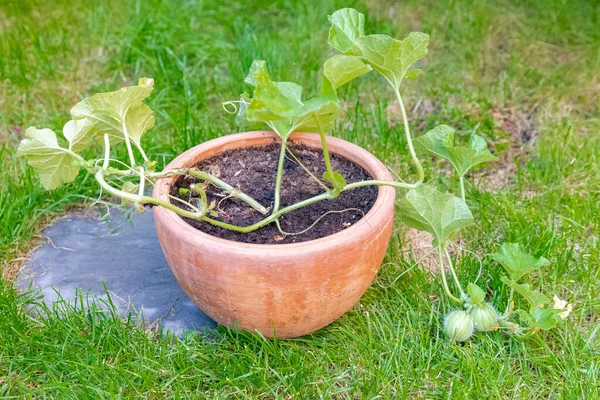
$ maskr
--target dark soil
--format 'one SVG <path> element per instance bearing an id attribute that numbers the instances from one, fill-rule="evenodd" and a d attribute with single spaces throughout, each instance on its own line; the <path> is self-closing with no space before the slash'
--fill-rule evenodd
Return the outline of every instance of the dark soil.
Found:
<path id="1" fill-rule="evenodd" d="M 213 226 L 205 222 L 184 218 L 186 222 L 200 230 L 220 238 L 234 241 L 258 244 L 277 244 L 301 242 L 321 238 L 339 232 L 360 220 L 371 208 L 375 202 L 378 192 L 377 186 L 366 186 L 344 192 L 335 200 L 325 200 L 293 211 L 280 217 L 281 229 L 288 233 L 302 232 L 329 211 L 348 210 L 343 212 L 327 214 L 305 233 L 294 235 L 283 235 L 273 223 L 249 233 L 240 233 Z M 279 142 L 262 147 L 254 147 L 228 151 L 199 163 L 196 167 L 214 175 L 231 185 L 240 189 L 266 207 L 271 209 L 274 199 L 274 190 L 280 146 Z M 324 192 L 323 188 L 288 154 L 285 160 L 281 191 L 281 208 Z M 211 184 L 207 189 L 208 201 L 216 200 L 218 215 L 212 218 L 239 226 L 249 226 L 266 217 L 236 198 L 224 198 L 222 191 Z M 321 150 L 291 143 L 289 148 L 316 177 L 321 177 L 325 171 L 325 167 Z M 332 169 L 341 173 L 349 183 L 373 178 L 360 166 L 336 154 L 331 154 Z M 200 181 L 193 177 L 183 177 L 176 182 L 172 190 L 171 195 L 190 201 L 190 194 L 180 195 L 178 190 Z"/>

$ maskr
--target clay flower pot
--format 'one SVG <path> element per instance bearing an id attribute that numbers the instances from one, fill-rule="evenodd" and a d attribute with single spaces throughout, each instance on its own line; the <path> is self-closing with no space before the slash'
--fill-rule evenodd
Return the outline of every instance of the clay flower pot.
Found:
<path id="1" fill-rule="evenodd" d="M 159 240 L 171 270 L 182 288 L 197 306 L 217 322 L 228 327 L 256 331 L 267 337 L 289 338 L 304 335 L 326 326 L 344 314 L 360 299 L 378 272 L 388 245 L 393 226 L 395 205 L 395 188 L 381 185 L 375 205 L 361 220 L 343 231 L 320 239 L 295 244 L 267 245 L 248 244 L 221 239 L 202 232 L 189 225 L 175 213 L 160 207 L 155 207 L 154 218 Z M 172 161 L 164 170 L 193 166 L 201 160 L 231 149 L 266 145 L 276 140 L 276 135 L 267 131 L 257 131 L 231 135 L 208 141 L 185 152 Z M 385 166 L 374 156 L 360 147 L 340 139 L 328 136 L 327 141 L 330 151 L 341 155 L 361 165 L 375 179 L 392 179 Z M 320 136 L 312 133 L 294 133 L 291 138 L 293 142 L 320 148 Z M 178 176 L 160 179 L 154 189 L 154 196 L 168 201 L 166 194 Z"/>

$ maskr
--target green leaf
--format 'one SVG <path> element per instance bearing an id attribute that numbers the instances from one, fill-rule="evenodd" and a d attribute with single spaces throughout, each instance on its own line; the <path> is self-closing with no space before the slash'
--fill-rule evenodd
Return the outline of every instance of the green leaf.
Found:
<path id="1" fill-rule="evenodd" d="M 541 307 L 549 303 L 550 303 L 550 299 L 543 294 L 537 290 L 531 288 L 529 284 L 519 284 L 513 280 L 506 277 L 505 275 L 501 277 L 502 282 L 503 282 L 513 289 L 527 300 L 530 304 L 532 308 Z"/>
<path id="2" fill-rule="evenodd" d="M 268 124 L 284 139 L 294 130 L 317 131 L 328 133 L 333 129 L 336 119 L 341 111 L 334 85 L 327 76 L 334 80 L 335 84 L 343 84 L 353 77 L 370 69 L 359 60 L 345 55 L 325 63 L 322 89 L 320 95 L 305 102 L 301 101 L 302 87 L 292 82 L 273 82 L 268 72 L 265 62 L 260 60 L 255 60 L 245 81 L 255 88 L 254 97 L 250 99 L 247 95 L 242 95 L 238 116 L 238 121 L 247 121 L 251 124 Z M 344 70 L 345 65 L 348 69 Z"/>
<path id="3" fill-rule="evenodd" d="M 446 145 L 448 138 L 451 138 L 451 142 L 454 143 L 454 130 L 452 127 L 445 125 L 438 125 L 423 135 L 419 136 L 413 140 L 415 150 L 423 152 L 429 152 L 447 160 L 449 159 L 449 154 Z"/>
<path id="4" fill-rule="evenodd" d="M 419 32 L 413 32 L 403 40 L 394 39 L 389 36 L 378 34 L 364 36 L 364 15 L 353 9 L 346 8 L 337 11 L 328 18 L 331 24 L 329 35 L 329 44 L 344 54 L 361 57 L 362 61 L 370 65 L 385 77 L 396 90 L 400 87 L 403 78 L 414 79 L 419 75 L 420 69 L 409 70 L 410 66 L 428 54 L 429 35 Z"/>
<path id="5" fill-rule="evenodd" d="M 543 308 L 535 307 L 530 311 L 520 310 L 516 310 L 515 313 L 519 315 L 520 319 L 530 327 L 539 329 L 544 330 L 548 330 L 553 328 L 557 325 L 560 320 L 556 310 L 551 309 L 547 308 Z"/>
<path id="6" fill-rule="evenodd" d="M 420 76 L 421 72 L 422 72 L 421 69 L 409 69 L 404 76 L 404 79 L 413 80 Z"/>
<path id="7" fill-rule="evenodd" d="M 255 86 L 254 95 L 249 104 L 245 110 L 247 120 L 254 123 L 269 123 L 273 126 L 272 122 L 292 119 L 298 114 L 303 105 L 301 101 L 302 88 L 297 84 L 289 82 L 273 82 L 269 74 L 264 61 L 260 60 L 255 60 L 246 79 L 246 83 Z M 292 126 L 290 121 L 274 126 L 280 135 L 286 135 Z"/>
<path id="8" fill-rule="evenodd" d="M 251 130 L 255 129 L 259 129 L 266 123 L 263 121 L 249 121 L 247 117 L 247 110 L 251 100 L 248 93 L 246 92 L 240 95 L 240 100 L 238 108 L 238 112 L 236 116 L 236 123 L 241 126 L 244 126 Z"/>
<path id="9" fill-rule="evenodd" d="M 485 292 L 480 288 L 476 285 L 472 283 L 469 283 L 467 287 L 467 292 L 470 296 L 471 298 L 471 302 L 474 304 L 479 304 L 484 302 L 485 300 Z"/>
<path id="10" fill-rule="evenodd" d="M 518 243 L 504 243 L 496 253 L 492 254 L 492 258 L 503 266 L 512 280 L 516 282 L 520 280 L 525 275 L 550 264 L 548 260 L 543 257 L 537 258 L 523 251 Z"/>
<path id="11" fill-rule="evenodd" d="M 487 144 L 483 138 L 475 134 L 471 134 L 469 140 L 469 147 L 465 147 L 455 146 L 455 140 L 454 129 L 446 125 L 440 125 L 429 131 L 425 134 L 418 137 L 414 140 L 415 149 L 422 151 L 428 151 L 436 155 L 449 161 L 457 171 L 460 176 L 464 176 L 472 167 L 481 163 L 493 161 L 497 161 L 499 159 L 492 155 L 487 148 Z"/>
<path id="12" fill-rule="evenodd" d="M 371 71 L 372 69 L 369 65 L 365 64 L 359 57 L 344 55 L 335 55 L 325 61 L 323 70 L 323 74 L 331 83 L 334 89 L 338 88 L 356 78 Z"/>
<path id="13" fill-rule="evenodd" d="M 460 175 L 463 175 L 474 166 L 486 162 L 496 161 L 499 159 L 490 153 L 487 147 L 487 144 L 481 136 L 475 134 L 471 134 L 469 140 L 469 148 L 448 146 L 448 150 L 451 162 L 455 167 Z"/>
<path id="14" fill-rule="evenodd" d="M 429 35 L 419 32 L 411 32 L 407 38 L 401 41 L 388 36 L 379 34 L 363 36 L 356 39 L 356 44 L 360 50 L 360 54 L 365 62 L 369 64 L 376 70 L 386 77 L 395 89 L 399 89 L 401 82 L 411 65 L 428 54 L 427 48 L 429 41 Z M 415 73 L 408 75 L 413 78 Z"/>
<path id="15" fill-rule="evenodd" d="M 443 193 L 432 187 L 427 185 L 422 185 L 415 189 L 411 189 L 407 194 L 406 197 L 398 202 L 399 211 L 402 219 L 406 224 L 413 228 L 431 233 L 434 237 L 434 246 L 441 245 L 451 234 L 460 229 L 473 224 L 474 220 L 471 212 L 465 202 L 461 199 L 453 196 L 449 194 Z"/>
<path id="16" fill-rule="evenodd" d="M 153 89 L 153 80 L 149 78 L 141 78 L 136 86 L 125 87 L 115 92 L 99 93 L 85 99 L 75 105 L 71 110 L 71 115 L 74 120 L 81 120 L 86 119 L 94 124 L 88 134 L 109 134 L 112 144 L 123 141 L 127 135 L 136 145 L 140 146 L 141 137 L 146 131 L 154 126 L 155 120 L 151 109 L 142 101 L 150 95 Z"/>
<path id="17" fill-rule="evenodd" d="M 39 175 L 42 186 L 47 190 L 54 189 L 63 183 L 73 181 L 77 176 L 80 168 L 73 163 L 81 159 L 74 152 L 59 145 L 57 139 L 56 135 L 51 129 L 38 129 L 34 127 L 29 127 L 25 133 L 26 139 L 22 140 L 18 148 L 17 156 L 25 156 L 28 162 Z"/>
<path id="18" fill-rule="evenodd" d="M 296 130 L 313 131 L 327 133 L 331 132 L 334 128 L 335 122 L 341 111 L 341 108 L 337 100 L 333 100 L 324 96 L 320 96 L 309 100 L 305 103 L 294 120 L 294 125 L 297 126 Z"/>
<path id="19" fill-rule="evenodd" d="M 328 41 L 331 46 L 343 53 L 352 54 L 358 51 L 355 44 L 356 39 L 364 35 L 364 15 L 356 10 L 351 8 L 346 8 L 335 11 L 331 16 L 327 16 L 331 25 Z"/>
<path id="20" fill-rule="evenodd" d="M 341 192 L 341 191 L 346 185 L 346 181 L 344 177 L 339 173 L 335 171 L 330 172 L 326 171 L 323 175 L 323 179 L 324 179 L 330 183 L 331 183 L 333 187 L 336 192 Z"/>

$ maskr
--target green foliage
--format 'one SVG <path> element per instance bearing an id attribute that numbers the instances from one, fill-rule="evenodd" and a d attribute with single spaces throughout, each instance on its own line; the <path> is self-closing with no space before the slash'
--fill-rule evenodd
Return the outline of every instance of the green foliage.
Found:
<path id="1" fill-rule="evenodd" d="M 359 50 L 355 43 L 356 40 L 364 35 L 364 25 L 365 19 L 363 14 L 354 9 L 349 8 L 345 8 L 337 11 L 328 17 L 331 27 L 329 31 L 329 36 L 328 41 L 331 46 L 344 53 L 356 55 L 360 54 Z"/>
<path id="2" fill-rule="evenodd" d="M 501 279 L 506 285 L 513 289 L 522 296 L 528 301 L 532 308 L 538 307 L 542 307 L 547 304 L 550 303 L 550 299 L 542 293 L 537 290 L 531 288 L 530 284 L 519 284 L 513 280 L 503 276 Z"/>
<path id="3" fill-rule="evenodd" d="M 502 265 L 512 280 L 517 282 L 525 275 L 531 272 L 538 270 L 542 267 L 547 266 L 550 264 L 548 260 L 543 257 L 537 258 L 523 251 L 518 243 L 504 243 L 496 253 L 492 254 L 493 259 Z"/>
<path id="4" fill-rule="evenodd" d="M 327 171 L 323 174 L 323 178 L 331 184 L 336 192 L 341 192 L 342 190 L 346 185 L 346 181 L 344 177 L 339 173 L 335 171 Z"/>
<path id="5" fill-rule="evenodd" d="M 83 100 L 70 109 L 73 120 L 68 121 L 63 128 L 63 135 L 69 143 L 68 148 L 63 148 L 59 144 L 55 133 L 49 129 L 28 128 L 25 134 L 26 138 L 19 145 L 17 155 L 26 157 L 29 163 L 39 175 L 43 186 L 47 190 L 55 189 L 62 183 L 72 182 L 77 176 L 81 166 L 92 167 L 78 153 L 89 147 L 94 137 L 99 134 L 107 134 L 113 143 L 131 139 L 141 150 L 140 143 L 141 137 L 146 130 L 154 126 L 154 117 L 150 108 L 142 102 L 153 90 L 153 79 L 141 78 L 137 86 L 126 87 L 114 92 L 97 94 Z"/>
<path id="6" fill-rule="evenodd" d="M 414 142 L 416 150 L 427 151 L 449 161 L 456 170 L 459 176 L 464 176 L 473 166 L 487 162 L 496 161 L 499 159 L 488 151 L 486 140 L 475 134 L 469 135 L 469 147 L 455 146 L 455 140 L 454 129 L 445 125 L 439 125 L 425 134 L 416 138 Z"/>
<path id="7" fill-rule="evenodd" d="M 341 52 L 350 55 L 359 57 L 364 62 L 380 73 L 387 79 L 394 89 L 398 90 L 404 78 L 415 79 L 419 74 L 419 70 L 409 71 L 409 69 L 414 63 L 428 55 L 429 35 L 421 32 L 412 32 L 405 40 L 398 40 L 382 34 L 364 35 L 364 15 L 353 9 L 343 9 L 335 12 L 329 18 L 331 25 L 329 33 L 329 44 Z"/>
<path id="8" fill-rule="evenodd" d="M 549 330 L 557 326 L 561 319 L 556 310 L 548 308 L 533 307 L 530 311 L 520 310 L 515 311 L 519 316 L 521 321 L 534 330 Z"/>
<path id="9" fill-rule="evenodd" d="M 460 229 L 474 224 L 473 216 L 469 208 L 463 200 L 449 194 L 443 193 L 428 185 L 422 185 L 415 189 L 410 190 L 405 197 L 398 202 L 398 209 L 403 222 L 416 229 L 428 232 L 433 235 L 434 239 L 433 243 L 435 247 L 442 245 L 450 236 L 453 233 Z"/>
<path id="10" fill-rule="evenodd" d="M 355 56 L 343 55 L 338 54 L 331 57 L 325 61 L 323 68 L 323 76 L 329 81 L 330 85 L 324 84 L 321 89 L 322 92 L 331 91 L 330 87 L 336 89 L 364 74 L 369 72 L 373 69 L 369 65 L 362 62 L 360 58 Z"/>
<path id="11" fill-rule="evenodd" d="M 472 304 L 476 304 L 483 303 L 485 300 L 485 292 L 478 286 L 472 283 L 469 283 L 467 287 L 467 293 L 469 294 L 470 298 Z"/>
<path id="12" fill-rule="evenodd" d="M 272 80 L 266 66 L 266 61 L 255 59 L 244 82 L 255 90 L 252 97 L 245 93 L 241 95 L 240 105 L 237 117 L 238 124 L 246 123 L 256 127 L 267 123 L 284 141 L 294 130 L 316 131 L 320 133 L 329 133 L 333 129 L 335 122 L 341 111 L 336 89 L 371 70 L 369 66 L 365 65 L 359 58 L 342 55 L 337 55 L 330 58 L 324 63 L 320 95 L 302 102 L 302 87 L 292 82 L 276 82 Z"/>

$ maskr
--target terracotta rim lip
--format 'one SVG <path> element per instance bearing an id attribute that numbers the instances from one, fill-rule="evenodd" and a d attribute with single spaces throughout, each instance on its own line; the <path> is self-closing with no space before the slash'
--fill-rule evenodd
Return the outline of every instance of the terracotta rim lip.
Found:
<path id="1" fill-rule="evenodd" d="M 334 234 L 320 238 L 296 243 L 280 244 L 257 244 L 240 242 L 224 239 L 208 234 L 193 227 L 186 222 L 177 213 L 158 206 L 154 212 L 155 219 L 160 219 L 175 224 L 174 228 L 179 232 L 179 237 L 191 242 L 204 241 L 210 241 L 217 245 L 225 246 L 245 251 L 253 250 L 266 251 L 285 251 L 293 249 L 300 250 L 305 250 L 309 247 L 331 246 L 338 239 L 354 235 L 359 236 L 365 232 L 365 225 L 369 225 L 368 231 L 374 227 L 369 222 L 386 213 L 389 202 L 395 203 L 395 188 L 388 186 L 380 186 L 375 203 L 368 213 L 356 223 L 345 229 Z M 248 140 L 272 137 L 275 141 L 279 138 L 271 131 L 260 130 L 233 134 L 213 139 L 191 148 L 182 153 L 170 162 L 163 170 L 185 167 L 188 160 L 213 148 L 220 147 L 242 140 Z M 333 147 L 345 147 L 353 152 L 360 161 L 352 160 L 366 170 L 377 180 L 393 180 L 387 168 L 379 159 L 363 148 L 345 140 L 331 136 L 327 136 L 327 143 Z M 176 177 L 158 179 L 152 194 L 164 201 L 170 201 L 164 193 Z M 303 132 L 295 132 L 290 136 L 291 141 L 297 140 L 310 139 L 313 135 L 318 137 L 317 133 Z M 340 154 L 336 150 L 330 148 L 330 152 Z"/>

